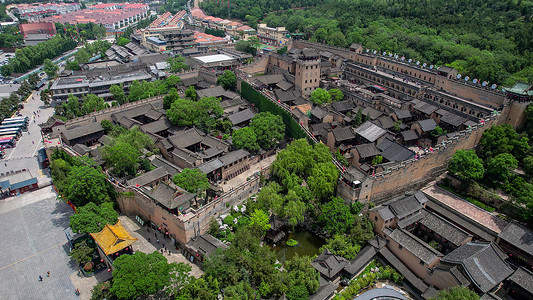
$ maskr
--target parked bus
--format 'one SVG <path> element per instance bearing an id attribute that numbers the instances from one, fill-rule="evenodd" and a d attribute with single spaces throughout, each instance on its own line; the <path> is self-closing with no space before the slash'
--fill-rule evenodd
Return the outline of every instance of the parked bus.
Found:
<path id="1" fill-rule="evenodd" d="M 21 124 L 17 124 L 15 125 L 0 125 L 0 129 L 14 129 L 12 130 L 18 129 L 22 129 L 23 126 Z"/>
<path id="2" fill-rule="evenodd" d="M 3 121 L 1 125 L 7 125 L 16 126 L 20 126 L 20 128 L 24 130 L 26 129 L 28 124 L 26 122 L 22 121 Z"/>
<path id="3" fill-rule="evenodd" d="M 7 128 L 3 129 L 0 129 L 0 132 L 4 132 L 15 131 L 20 134 L 22 132 L 21 128 Z"/>
<path id="4" fill-rule="evenodd" d="M 29 118 L 26 116 L 21 116 L 19 117 L 7 118 L 3 120 L 3 122 L 8 121 L 23 121 L 27 123 L 29 122 Z"/>
<path id="5" fill-rule="evenodd" d="M 0 137 L 12 136 L 12 134 L 16 138 L 20 137 L 20 132 L 16 131 L 7 131 L 5 132 L 0 132 Z"/>
<path id="6" fill-rule="evenodd" d="M 10 148 L 15 146 L 16 144 L 16 139 L 12 136 L 8 136 L 10 137 L 0 137 L 0 147 L 6 148 Z"/>

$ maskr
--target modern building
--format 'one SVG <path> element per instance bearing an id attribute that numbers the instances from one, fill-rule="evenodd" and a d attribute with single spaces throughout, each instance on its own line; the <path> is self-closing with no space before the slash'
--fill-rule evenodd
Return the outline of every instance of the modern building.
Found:
<path id="1" fill-rule="evenodd" d="M 268 27 L 267 24 L 258 24 L 257 29 L 257 36 L 260 42 L 264 44 L 273 46 L 280 47 L 287 43 L 290 39 L 290 33 L 283 27 L 275 27 L 277 28 Z"/>
<path id="2" fill-rule="evenodd" d="M 124 31 L 124 29 L 131 25 L 132 25 L 149 16 L 148 5 L 132 3 L 133 4 L 123 3 L 104 3 L 102 4 L 98 4 L 82 10 L 76 11 L 44 18 L 43 21 L 50 22 L 68 23 L 73 25 L 77 24 L 94 23 L 104 25 L 108 35 L 113 35 Z"/>

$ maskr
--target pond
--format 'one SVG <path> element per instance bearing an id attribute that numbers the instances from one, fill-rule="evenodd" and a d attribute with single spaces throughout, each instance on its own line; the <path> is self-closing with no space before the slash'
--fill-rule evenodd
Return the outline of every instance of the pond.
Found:
<path id="1" fill-rule="evenodd" d="M 319 248 L 326 243 L 325 241 L 310 231 L 302 227 L 297 227 L 294 231 L 286 235 L 284 238 L 274 245 L 270 244 L 271 249 L 275 252 L 278 259 L 282 264 L 287 260 L 295 256 L 296 252 L 300 256 L 313 256 L 319 253 Z M 298 245 L 292 247 L 287 245 L 286 243 L 288 239 L 293 239 L 297 241 Z"/>

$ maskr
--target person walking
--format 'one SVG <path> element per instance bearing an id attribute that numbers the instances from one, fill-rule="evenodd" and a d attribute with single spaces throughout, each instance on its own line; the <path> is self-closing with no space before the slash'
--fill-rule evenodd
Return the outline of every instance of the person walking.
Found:
<path id="1" fill-rule="evenodd" d="M 50 271 L 47 271 L 47 277 L 50 277 Z"/>
<path id="2" fill-rule="evenodd" d="M 38 278 L 39 278 L 39 281 L 43 281 L 43 278 L 40 274 Z"/>

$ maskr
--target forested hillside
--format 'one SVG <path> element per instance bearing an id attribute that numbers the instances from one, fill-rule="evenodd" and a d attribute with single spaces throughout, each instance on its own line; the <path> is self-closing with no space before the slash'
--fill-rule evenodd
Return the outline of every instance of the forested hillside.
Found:
<path id="1" fill-rule="evenodd" d="M 356 42 L 367 48 L 396 53 L 412 59 L 439 65 L 449 64 L 471 77 L 499 84 L 511 85 L 517 80 L 533 82 L 533 1 L 511 0 L 507 1 L 495 0 L 328 0 L 316 7 L 304 10 L 290 10 L 268 14 L 263 20 L 271 26 L 286 26 L 289 31 L 304 33 L 305 38 L 338 46 L 344 47 Z M 233 0 L 231 4 L 250 14 L 256 9 L 250 0 Z M 224 17 L 222 10 L 209 9 L 205 12 Z M 265 9 L 276 10 L 278 5 L 260 6 L 262 13 Z M 236 17 L 242 16 L 232 13 Z"/>

